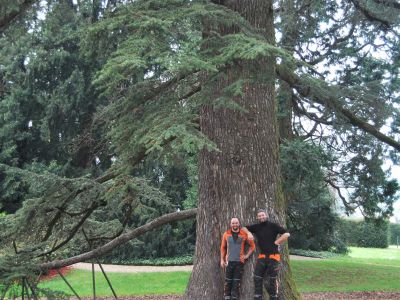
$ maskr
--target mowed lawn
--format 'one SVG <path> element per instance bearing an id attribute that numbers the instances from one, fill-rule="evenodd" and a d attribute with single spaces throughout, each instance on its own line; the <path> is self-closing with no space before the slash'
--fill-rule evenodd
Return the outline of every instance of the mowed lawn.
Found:
<path id="1" fill-rule="evenodd" d="M 316 260 L 293 260 L 291 264 L 295 280 L 300 291 L 305 292 L 328 291 L 340 291 L 344 292 L 355 291 L 400 291 L 400 249 L 392 248 L 387 249 L 351 248 L 348 256 L 330 259 Z M 185 288 L 190 275 L 190 272 L 171 272 L 169 273 L 142 273 L 138 274 L 108 273 L 114 288 L 118 295 L 173 294 L 182 294 Z M 92 285 L 91 272 L 87 271 L 75 270 L 68 274 L 67 278 L 81 296 L 90 296 L 92 292 Z M 100 296 L 112 295 L 101 273 L 96 273 L 96 294 Z M 68 292 L 68 288 L 59 277 L 50 281 L 42 283 L 42 287 L 61 290 Z"/>
<path id="2" fill-rule="evenodd" d="M 292 261 L 292 267 L 297 285 L 301 292 L 330 291 L 341 291 L 345 292 L 352 291 L 400 291 L 400 249 L 391 248 L 387 249 L 357 248 L 350 247 L 351 251 L 348 256 L 341 258 L 317 260 Z"/>
<path id="3" fill-rule="evenodd" d="M 115 291 L 118 296 L 145 295 L 156 294 L 154 295 L 173 294 L 183 294 L 191 272 L 170 272 L 148 273 L 113 273 L 109 272 L 107 274 Z M 80 296 L 90 296 L 93 294 L 92 283 L 92 274 L 90 271 L 78 270 L 74 270 L 66 275 L 68 281 Z M 112 293 L 102 273 L 96 271 L 96 296 L 112 296 Z M 40 287 L 63 291 L 72 294 L 71 290 L 67 286 L 61 278 L 57 278 L 40 284 Z"/>

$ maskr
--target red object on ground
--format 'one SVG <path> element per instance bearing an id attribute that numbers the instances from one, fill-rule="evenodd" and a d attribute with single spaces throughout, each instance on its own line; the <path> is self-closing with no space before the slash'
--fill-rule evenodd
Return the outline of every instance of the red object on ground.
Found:
<path id="1" fill-rule="evenodd" d="M 57 271 L 58 270 L 52 269 L 51 270 L 50 269 L 46 275 L 44 275 L 40 276 L 40 281 L 44 281 L 52 279 L 57 276 L 59 276 L 59 275 Z M 64 267 L 60 269 L 59 268 L 59 272 L 63 275 L 65 275 L 71 271 L 73 269 L 69 266 L 65 267 Z"/>

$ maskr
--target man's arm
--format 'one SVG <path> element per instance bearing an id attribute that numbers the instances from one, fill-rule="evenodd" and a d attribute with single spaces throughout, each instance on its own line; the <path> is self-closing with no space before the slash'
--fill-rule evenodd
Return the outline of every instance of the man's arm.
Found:
<path id="1" fill-rule="evenodd" d="M 250 246 L 248 250 L 247 254 L 245 254 L 244 258 L 245 260 L 249 258 L 252 253 L 253 253 L 255 249 L 255 245 L 254 240 L 250 240 L 248 237 L 247 242 L 249 245 Z"/>
<path id="2" fill-rule="evenodd" d="M 250 241 L 254 241 L 254 237 L 253 235 L 246 227 L 242 227 L 242 229 L 245 233 L 246 231 L 247 236 Z"/>
<path id="3" fill-rule="evenodd" d="M 220 262 L 220 266 L 223 268 L 225 268 L 227 265 L 226 259 L 227 249 L 226 235 L 225 232 L 222 238 L 220 250 L 221 255 Z"/>
<path id="4" fill-rule="evenodd" d="M 283 233 L 274 243 L 277 245 L 279 245 L 286 241 L 290 236 L 290 233 L 286 232 L 287 233 Z"/>

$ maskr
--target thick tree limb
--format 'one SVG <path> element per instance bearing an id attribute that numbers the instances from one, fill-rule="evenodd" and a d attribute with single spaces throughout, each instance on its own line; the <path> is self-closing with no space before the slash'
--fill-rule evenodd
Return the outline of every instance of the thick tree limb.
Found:
<path id="1" fill-rule="evenodd" d="M 57 260 L 39 265 L 40 269 L 50 269 L 59 268 L 70 265 L 90 259 L 97 258 L 112 250 L 118 246 L 123 244 L 149 231 L 171 222 L 183 220 L 193 218 L 196 216 L 197 210 L 195 207 L 195 209 L 191 209 L 172 213 L 159 217 L 148 223 L 131 231 L 121 235 L 106 244 L 88 252 L 72 257 L 65 259 L 61 260 Z"/>
<path id="2" fill-rule="evenodd" d="M 107 172 L 107 173 L 95 179 L 97 183 L 103 183 L 112 179 L 113 179 L 119 175 L 119 173 L 115 171 L 110 171 L 112 172 Z"/>
<path id="3" fill-rule="evenodd" d="M 342 115 L 346 117 L 349 122 L 353 125 L 377 138 L 379 140 L 391 146 L 400 152 L 400 142 L 382 133 L 373 126 L 369 124 L 365 121 L 357 117 L 354 113 L 343 107 L 339 100 L 331 93 L 325 93 L 323 94 L 317 90 L 317 88 L 299 76 L 289 71 L 281 65 L 277 65 L 276 68 L 277 76 L 282 80 L 286 82 L 300 94 L 301 96 L 311 98 L 315 102 L 325 106 L 329 106 Z"/>

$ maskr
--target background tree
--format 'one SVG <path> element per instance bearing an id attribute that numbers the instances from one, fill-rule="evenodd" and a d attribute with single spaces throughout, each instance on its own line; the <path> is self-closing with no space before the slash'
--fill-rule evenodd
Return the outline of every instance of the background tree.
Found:
<path id="1" fill-rule="evenodd" d="M 288 200 L 287 217 L 287 221 L 288 227 L 291 233 L 289 244 L 291 248 L 300 249 L 307 249 L 317 251 L 326 251 L 345 252 L 346 250 L 343 237 L 337 234 L 339 227 L 340 220 L 337 211 L 336 200 L 333 193 L 328 187 L 325 181 L 325 170 L 331 168 L 335 158 L 325 153 L 322 147 L 318 147 L 309 142 L 303 141 L 296 139 L 281 145 L 282 174 L 284 179 L 283 183 L 285 194 Z"/>
<path id="2" fill-rule="evenodd" d="M 372 220 L 359 221 L 349 220 L 342 220 L 340 224 L 340 228 L 339 232 L 342 237 L 346 243 L 350 246 L 362 247 L 383 248 L 387 248 L 389 245 L 389 222 L 385 221 L 381 221 L 377 222 Z"/>
<path id="3" fill-rule="evenodd" d="M 400 224 L 396 223 L 390 223 L 389 226 L 389 244 L 394 245 L 399 245 L 400 243 Z"/>
<path id="4" fill-rule="evenodd" d="M 5 46 L 1 50 L 2 61 L 4 65 L 2 72 L 5 83 L 5 94 L 0 104 L 1 115 L 0 126 L 1 151 L 0 156 L 1 162 L 40 173 L 47 170 L 62 176 L 75 177 L 96 172 L 99 167 L 105 169 L 110 166 L 110 153 L 101 142 L 101 133 L 91 131 L 93 114 L 97 106 L 104 102 L 104 98 L 98 97 L 91 84 L 91 78 L 100 64 L 98 60 L 86 60 L 79 49 L 80 40 L 76 35 L 76 29 L 87 26 L 85 11 L 79 10 L 66 0 L 59 3 L 48 3 L 47 7 L 41 8 L 40 13 L 46 15 L 46 20 L 41 20 L 34 14 L 32 22 L 21 22 L 12 27 L 8 33 L 4 35 L 2 41 Z M 21 206 L 26 189 L 17 178 L 6 177 L 2 183 L 2 211 L 13 212 Z M 101 167 L 96 162 L 96 156 L 101 162 Z"/>
<path id="5" fill-rule="evenodd" d="M 102 105 L 106 104 L 106 100 L 95 91 L 91 79 L 105 61 L 107 53 L 116 49 L 108 42 L 107 49 L 87 48 L 76 32 L 87 30 L 88 26 L 95 23 L 100 15 L 106 11 L 112 9 L 117 3 L 83 2 L 60 1 L 43 4 L 31 12 L 33 19 L 26 23 L 16 23 L 4 38 L 6 46 L 2 52 L 5 66 L 3 74 L 7 81 L 7 91 L 0 105 L 4 117 L 2 125 L 2 162 L 42 174 L 48 172 L 71 178 L 90 174 L 95 177 L 110 166 L 113 153 L 108 147 L 109 140 L 106 136 L 101 120 L 93 120 L 94 112 Z M 146 245 L 135 243 L 133 257 L 150 257 L 171 255 L 177 249 L 188 252 L 194 247 L 193 228 L 189 234 L 192 223 L 163 229 L 161 233 L 145 236 Z M 172 200 L 168 210 L 180 207 L 185 198 L 184 193 L 186 188 L 183 167 L 175 166 L 164 166 L 170 172 L 162 172 L 162 164 L 150 161 L 134 171 L 135 176 L 150 178 L 150 183 L 165 192 Z M 2 172 L 1 210 L 12 214 L 22 206 L 23 200 L 29 197 L 29 187 L 22 179 L 21 174 Z M 157 207 L 154 201 L 154 211 L 141 211 L 146 217 L 133 216 L 129 223 L 132 227 L 139 225 L 160 213 L 166 211 L 165 202 Z M 74 244 L 70 253 L 74 254 L 82 250 Z M 21 34 L 16 45 L 12 43 L 16 33 Z M 167 184 L 177 186 L 177 176 L 181 177 L 180 186 L 173 188 Z M 168 242 L 170 247 L 163 251 L 161 245 Z M 42 15 L 41 20 L 36 17 L 37 9 Z M 17 63 L 13 63 L 15 56 L 19 58 Z M 116 46 L 119 38 L 113 37 Z M 107 217 L 112 219 L 116 216 L 111 214 Z M 27 30 L 30 26 L 35 28 L 31 31 Z M 189 239 L 188 245 L 183 243 Z M 99 43 L 106 43 L 104 39 Z M 124 216 L 117 216 L 122 220 Z"/>

